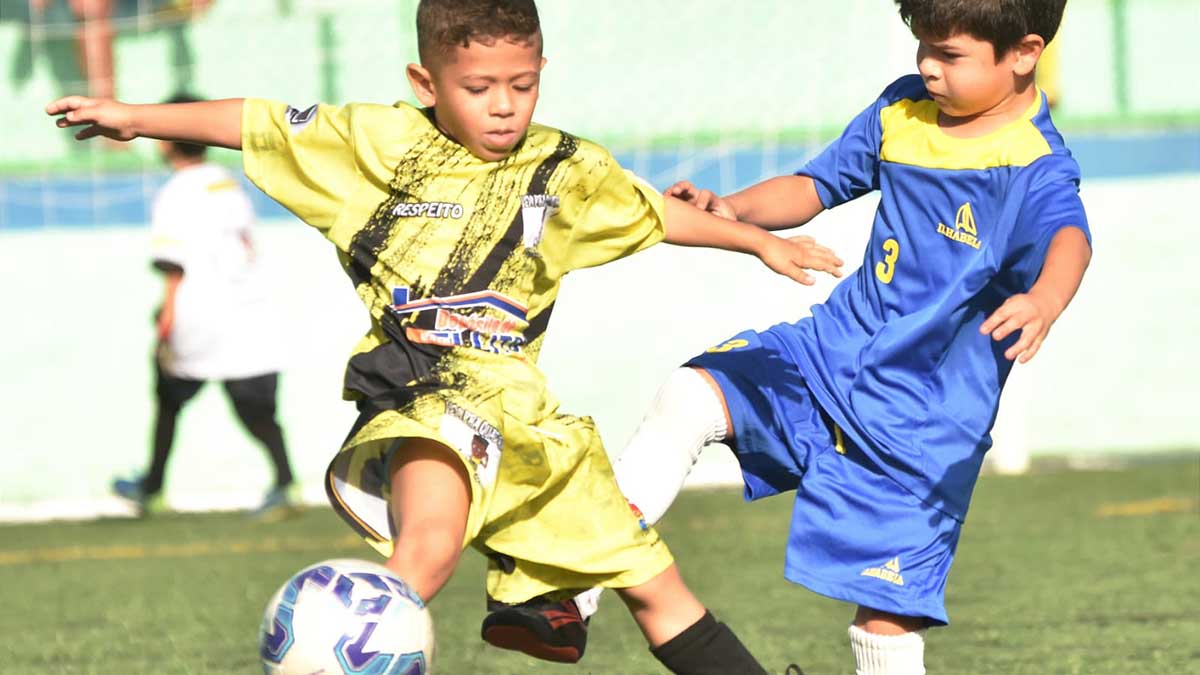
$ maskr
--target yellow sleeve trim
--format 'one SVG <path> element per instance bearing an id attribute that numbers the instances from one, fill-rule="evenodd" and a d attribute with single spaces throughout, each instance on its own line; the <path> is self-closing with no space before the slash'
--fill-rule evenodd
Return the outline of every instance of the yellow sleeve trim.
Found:
<path id="1" fill-rule="evenodd" d="M 958 138 L 947 135 L 937 125 L 938 107 L 934 101 L 903 99 L 881 110 L 882 138 L 880 157 L 883 161 L 934 169 L 975 170 L 1009 166 L 1026 166 L 1043 156 L 1051 154 L 1051 149 L 1041 132 L 1031 121 L 1043 105 L 1040 89 L 1032 105 L 1016 120 L 988 135 L 976 138 Z"/>
<path id="2" fill-rule="evenodd" d="M 211 193 L 223 191 L 234 190 L 238 188 L 238 183 L 231 179 L 224 179 L 226 180 L 221 180 L 208 185 L 206 189 Z"/>

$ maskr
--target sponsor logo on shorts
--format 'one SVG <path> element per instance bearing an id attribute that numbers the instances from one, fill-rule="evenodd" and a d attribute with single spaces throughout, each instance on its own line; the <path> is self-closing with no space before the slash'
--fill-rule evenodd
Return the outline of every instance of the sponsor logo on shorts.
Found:
<path id="1" fill-rule="evenodd" d="M 644 532 L 649 530 L 649 525 L 646 520 L 642 511 L 632 502 L 628 502 L 629 507 L 637 519 L 640 529 Z"/>
<path id="2" fill-rule="evenodd" d="M 901 569 L 898 556 L 893 558 L 880 567 L 871 567 L 866 569 L 861 572 L 861 576 L 874 577 L 898 586 L 904 586 L 904 580 L 901 574 Z"/>
<path id="3" fill-rule="evenodd" d="M 454 449 L 460 452 L 472 468 L 475 479 L 481 486 L 488 487 L 494 483 L 499 467 L 500 456 L 503 446 L 503 438 L 497 429 L 483 418 L 452 402 L 446 401 L 446 410 L 440 429 L 442 435 Z"/>

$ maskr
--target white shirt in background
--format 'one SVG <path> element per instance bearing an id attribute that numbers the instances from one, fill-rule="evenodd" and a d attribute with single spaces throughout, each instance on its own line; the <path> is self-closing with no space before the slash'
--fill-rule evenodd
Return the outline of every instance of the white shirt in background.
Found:
<path id="1" fill-rule="evenodd" d="M 152 215 L 152 259 L 182 267 L 183 277 L 177 291 L 174 323 L 166 345 L 160 356 L 163 369 L 171 375 L 191 379 L 239 379 L 278 371 L 280 367 L 270 291 L 254 249 L 251 229 L 255 219 L 251 202 L 238 181 L 226 168 L 211 164 L 200 164 L 177 171 L 155 197 Z"/>

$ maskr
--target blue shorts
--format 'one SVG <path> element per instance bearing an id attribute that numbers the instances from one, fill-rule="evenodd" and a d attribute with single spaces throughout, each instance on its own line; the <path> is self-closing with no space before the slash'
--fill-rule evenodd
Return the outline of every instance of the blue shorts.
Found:
<path id="1" fill-rule="evenodd" d="M 961 523 L 920 499 L 886 475 L 833 424 L 814 399 L 800 371 L 771 330 L 761 333 L 745 331 L 685 364 L 706 370 L 719 385 L 732 421 L 733 449 L 741 465 L 747 502 L 793 489 L 796 493 L 786 557 L 785 578 L 822 595 L 903 616 L 924 616 L 936 624 L 948 624 L 944 603 L 944 589 L 960 533 Z"/>

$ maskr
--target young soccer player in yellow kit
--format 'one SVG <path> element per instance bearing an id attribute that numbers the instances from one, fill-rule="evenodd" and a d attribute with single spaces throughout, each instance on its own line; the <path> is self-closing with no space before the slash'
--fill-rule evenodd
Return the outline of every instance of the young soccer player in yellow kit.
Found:
<path id="1" fill-rule="evenodd" d="M 729 629 L 718 623 L 688 591 L 658 534 L 641 523 L 621 496 L 592 420 L 561 414 L 535 363 L 563 274 L 623 257 L 662 240 L 754 253 L 777 272 L 809 282 L 801 267 L 836 273 L 840 260 L 808 239 L 784 240 L 751 225 L 724 220 L 662 196 L 623 170 L 603 148 L 557 130 L 530 123 L 544 61 L 537 12 L 532 0 L 422 0 L 417 19 L 421 63 L 407 66 L 409 79 L 424 110 L 405 104 L 292 107 L 261 100 L 228 100 L 177 106 L 137 106 L 70 96 L 47 107 L 60 126 L 86 125 L 79 139 L 100 135 L 127 141 L 140 135 L 243 149 L 245 172 L 257 185 L 331 240 L 373 323 L 346 367 L 345 390 L 362 413 L 327 472 L 327 491 L 337 512 L 389 557 L 386 564 L 428 601 L 445 585 L 467 543 L 490 557 L 487 587 L 493 613 L 484 624 L 485 640 L 561 662 L 581 657 L 585 625 L 577 612 L 552 617 L 553 635 L 532 635 L 511 617 L 552 607 L 546 595 L 595 585 L 617 588 L 659 659 L 676 673 L 764 673 Z M 598 317 L 618 308 L 595 307 Z"/>

